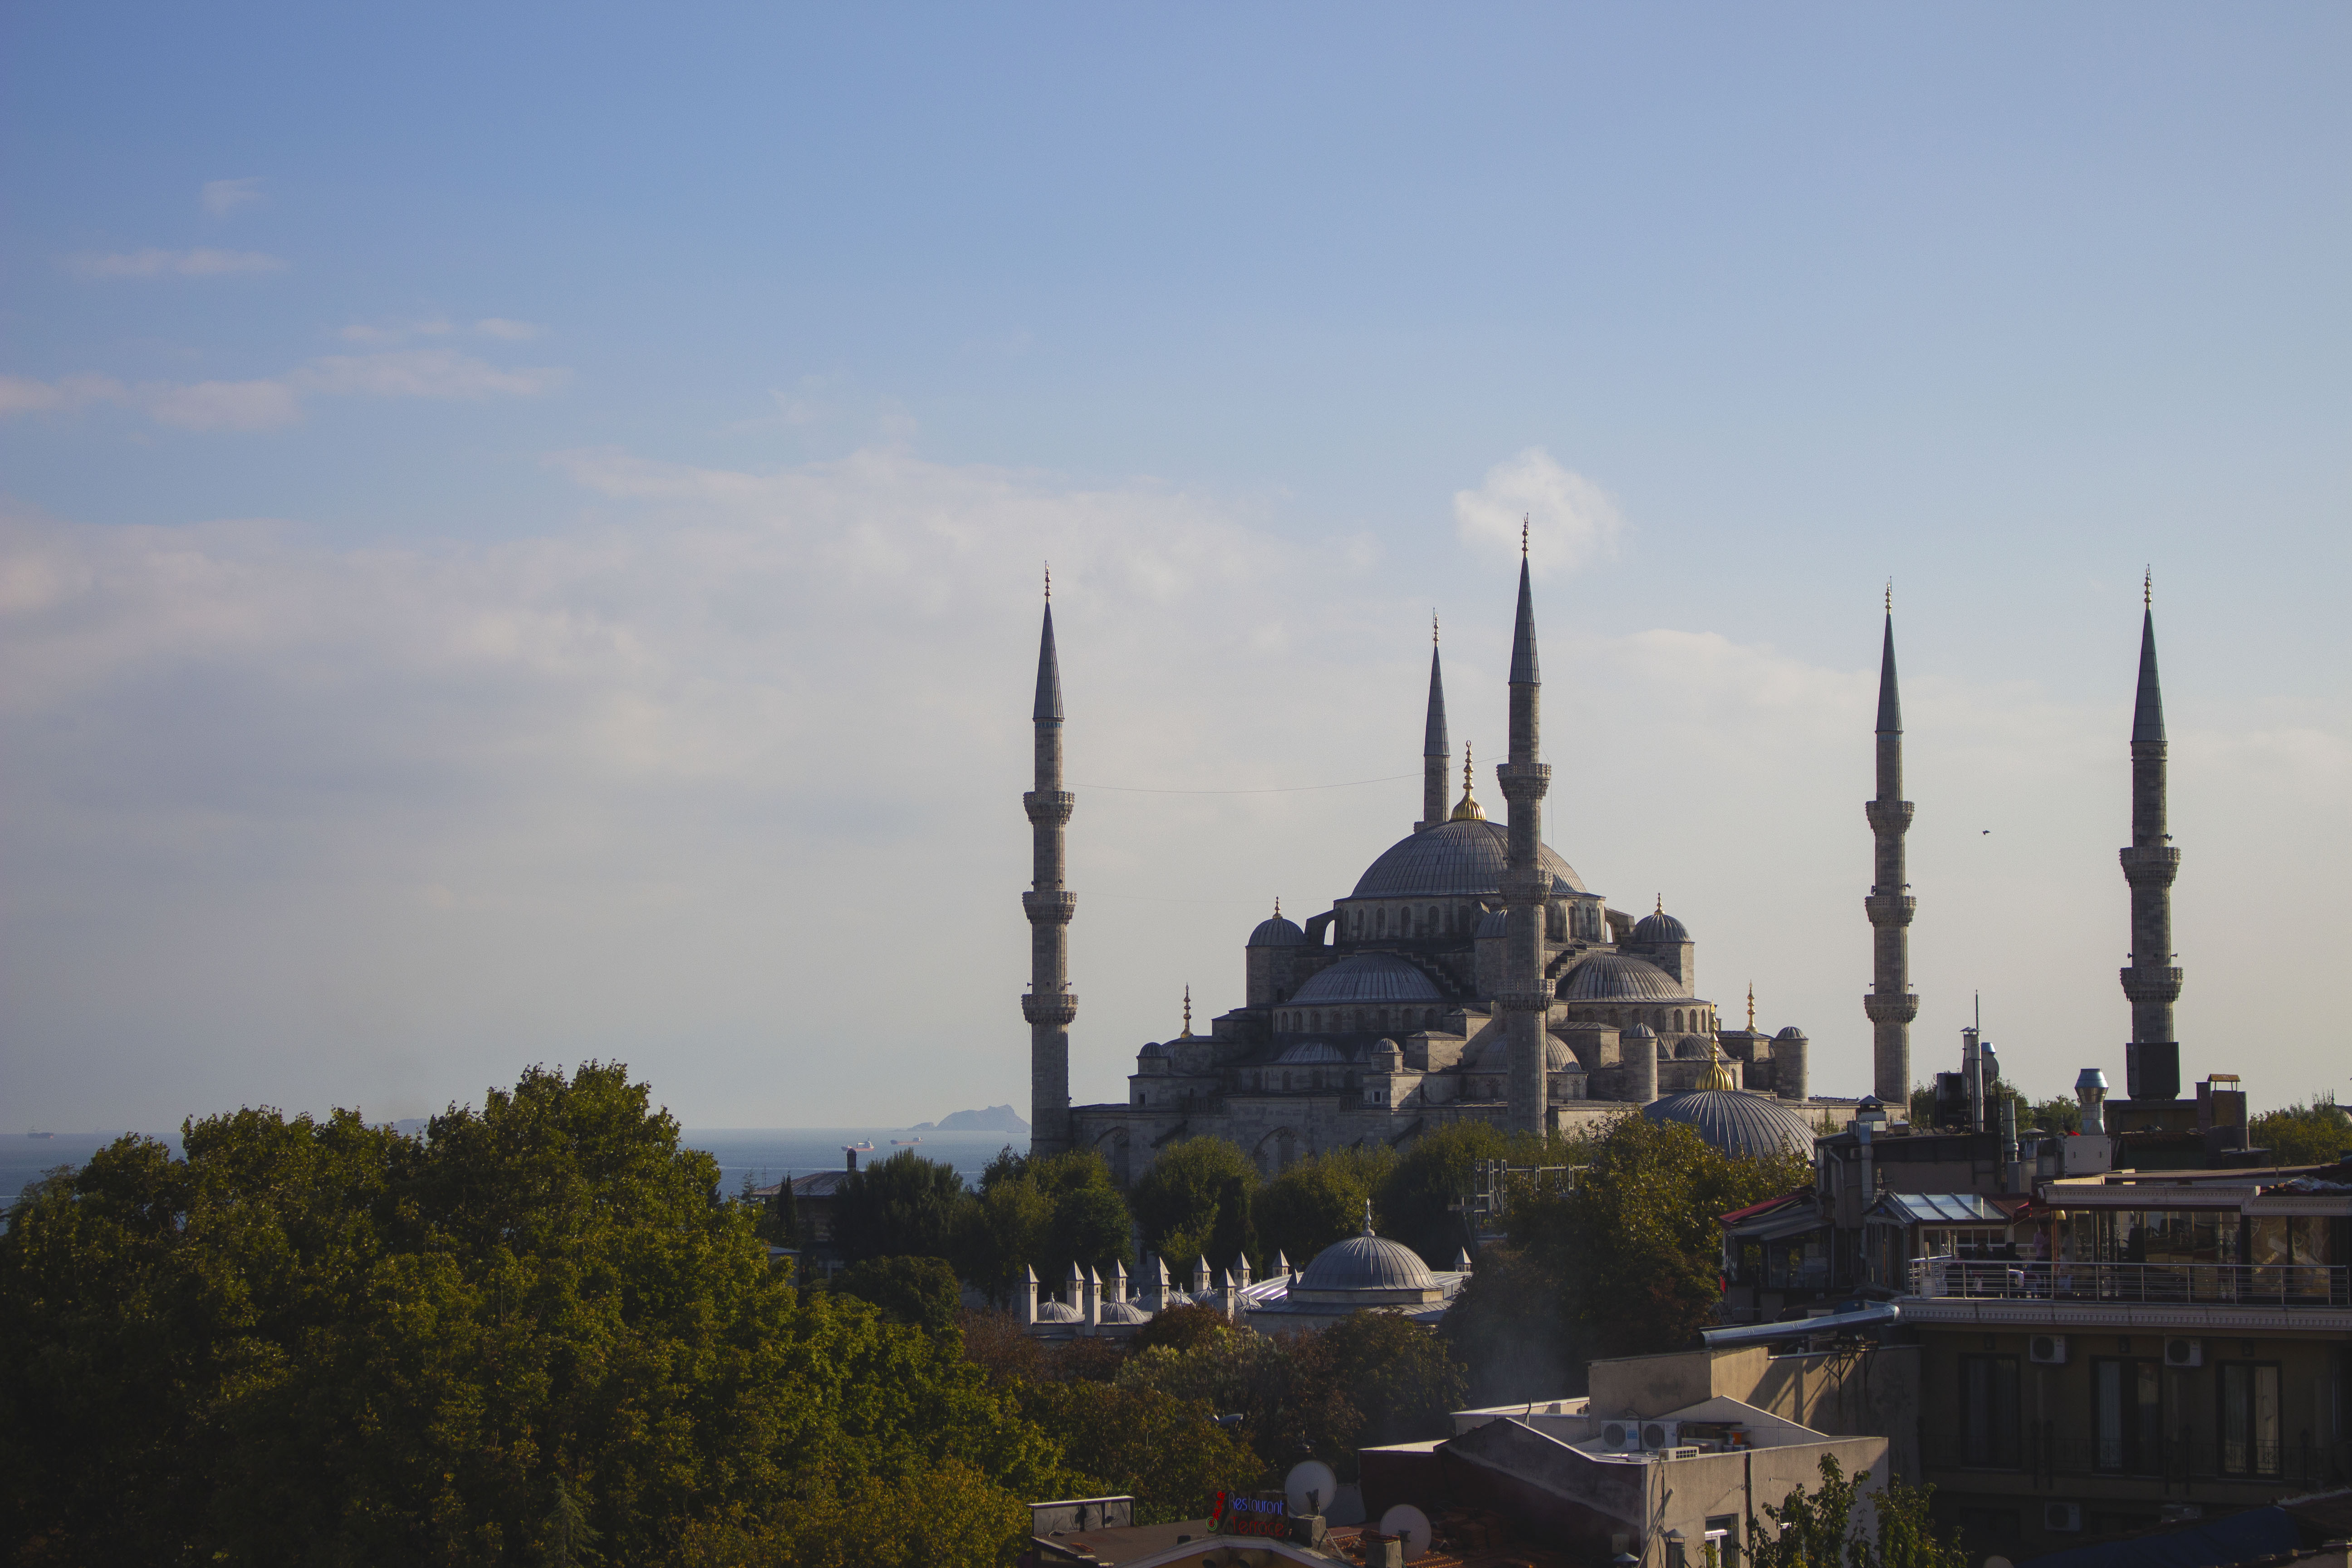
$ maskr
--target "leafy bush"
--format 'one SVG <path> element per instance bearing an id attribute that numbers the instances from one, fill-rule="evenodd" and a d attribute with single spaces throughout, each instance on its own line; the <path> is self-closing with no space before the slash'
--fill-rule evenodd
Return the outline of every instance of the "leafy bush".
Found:
<path id="1" fill-rule="evenodd" d="M 1259 1263 L 1252 1211 L 1258 1183 L 1257 1172 L 1236 1145 L 1217 1137 L 1197 1137 L 1168 1145 L 1133 1187 L 1129 1199 L 1148 1249 L 1158 1254 L 1172 1273 L 1183 1274 L 1203 1257 L 1213 1269 L 1226 1269 L 1245 1252 Z"/>
<path id="2" fill-rule="evenodd" d="M 2274 1164 L 2301 1165 L 2334 1163 L 2352 1154 L 2352 1121 L 2330 1096 L 2324 1095 L 2312 1103 L 2298 1102 L 2284 1110 L 2271 1111 L 2253 1118 L 2247 1132 L 2250 1145 L 2271 1150 Z"/>
<path id="3" fill-rule="evenodd" d="M 1188 1352 L 1207 1342 L 1237 1332 L 1223 1313 L 1208 1307 L 1190 1303 L 1162 1310 L 1139 1330 L 1131 1344 L 1136 1352 L 1163 1346 L 1179 1352 Z"/>
<path id="4" fill-rule="evenodd" d="M 1360 1232 L 1367 1206 L 1396 1164 L 1394 1154 L 1383 1145 L 1369 1150 L 1343 1146 L 1299 1161 L 1267 1183 L 1255 1198 L 1254 1214 L 1259 1240 L 1270 1258 L 1278 1250 L 1294 1268 L 1303 1269 L 1323 1248 Z"/>
<path id="5" fill-rule="evenodd" d="M 892 1257 L 860 1260 L 845 1268 L 827 1283 L 827 1289 L 836 1295 L 859 1299 L 876 1307 L 888 1321 L 940 1334 L 955 1327 L 961 1302 L 961 1289 L 955 1271 L 947 1262 L 934 1258 Z"/>
<path id="6" fill-rule="evenodd" d="M 835 1235 L 845 1256 L 851 1260 L 894 1256 L 950 1257 L 957 1211 L 967 1189 L 952 1166 L 904 1150 L 846 1175 L 837 1191 Z"/>

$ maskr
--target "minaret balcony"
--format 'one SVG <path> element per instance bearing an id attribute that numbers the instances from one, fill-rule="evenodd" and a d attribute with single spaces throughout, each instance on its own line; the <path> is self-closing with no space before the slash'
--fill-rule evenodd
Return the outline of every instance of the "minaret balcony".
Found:
<path id="1" fill-rule="evenodd" d="M 1024 994 L 1022 997 L 1022 1007 L 1025 1020 L 1033 1025 L 1044 1024 L 1066 1025 L 1075 1020 L 1078 999 L 1075 993 L 1065 991 L 1056 994 Z"/>
<path id="2" fill-rule="evenodd" d="M 1032 923 L 1070 923 L 1074 918 L 1076 897 L 1073 891 L 1031 891 L 1020 895 L 1024 912 Z"/>
<path id="3" fill-rule="evenodd" d="M 2155 1001 L 2169 1003 L 2177 1001 L 2183 986 L 2183 971 L 2179 968 L 2160 968 L 2136 964 L 2119 971 L 2122 987 L 2128 999 L 2135 1001 Z"/>
<path id="4" fill-rule="evenodd" d="M 2172 846 L 2134 846 L 2119 850 L 2119 858 L 2128 883 L 2136 889 L 2142 887 L 2166 888 L 2171 885 L 2178 874 L 2180 851 Z"/>
<path id="5" fill-rule="evenodd" d="M 1053 823 L 1067 824 L 1075 806 L 1075 793 L 1066 791 L 1033 791 L 1024 793 L 1024 803 L 1026 813 L 1033 824 Z"/>
<path id="6" fill-rule="evenodd" d="M 1866 1016 L 1874 1024 L 1909 1024 L 1916 1017 L 1920 1000 L 1916 993 L 1894 994 L 1866 994 L 1864 999 Z"/>
<path id="7" fill-rule="evenodd" d="M 1507 763 L 1497 765 L 1496 773 L 1499 786 L 1507 800 L 1540 799 L 1548 793 L 1552 770 L 1549 764 Z"/>
<path id="8" fill-rule="evenodd" d="M 1888 802 L 1874 800 L 1864 803 L 1866 818 L 1874 834 L 1893 833 L 1899 835 L 1906 832 L 1914 816 L 1914 804 L 1907 801 Z"/>
<path id="9" fill-rule="evenodd" d="M 1869 923 L 1874 926 L 1889 926 L 1906 927 L 1912 923 L 1916 914 L 1916 898 L 1909 895 L 1873 895 L 1865 898 L 1864 906 Z"/>
<path id="10" fill-rule="evenodd" d="M 1492 1000 L 1496 1010 L 1503 1012 L 1548 1012 L 1553 1000 L 1553 994 L 1547 988 L 1525 991 L 1507 990 L 1498 991 Z"/>

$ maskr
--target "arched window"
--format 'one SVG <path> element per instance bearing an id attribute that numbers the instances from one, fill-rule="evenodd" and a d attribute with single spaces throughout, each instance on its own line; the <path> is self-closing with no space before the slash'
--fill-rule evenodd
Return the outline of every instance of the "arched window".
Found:
<path id="1" fill-rule="evenodd" d="M 1283 1074 L 1282 1086 L 1285 1090 L 1288 1090 L 1291 1087 L 1291 1074 L 1286 1071 Z"/>
<path id="2" fill-rule="evenodd" d="M 1675 1032 L 1678 1033 L 1682 1032 L 1683 1023 L 1683 1016 L 1681 1010 L 1677 1009 L 1672 1013 L 1672 1027 Z"/>
<path id="3" fill-rule="evenodd" d="M 1309 1031 L 1319 1031 L 1322 1026 L 1320 1011 L 1310 1011 L 1308 1027 Z"/>

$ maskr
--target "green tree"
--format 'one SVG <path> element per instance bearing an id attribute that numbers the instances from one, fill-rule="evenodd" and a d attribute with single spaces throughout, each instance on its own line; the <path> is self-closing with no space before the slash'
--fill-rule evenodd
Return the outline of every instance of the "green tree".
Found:
<path id="1" fill-rule="evenodd" d="M 779 1182 L 773 1194 L 759 1205 L 754 1232 L 761 1241 L 771 1246 L 791 1247 L 796 1246 L 799 1228 L 796 1202 L 791 1177 L 787 1175 Z"/>
<path id="2" fill-rule="evenodd" d="M 1180 1353 L 1190 1351 L 1207 1341 L 1228 1336 L 1237 1331 L 1223 1313 L 1205 1306 L 1187 1304 L 1168 1308 L 1157 1313 L 1139 1330 L 1131 1344 L 1137 1352 L 1162 1345 Z"/>
<path id="3" fill-rule="evenodd" d="M 1132 1226 L 1129 1209 L 1100 1154 L 1091 1150 L 1074 1150 L 1030 1163 L 1028 1172 L 1049 1207 L 1039 1244 L 1040 1278 L 1065 1279 L 1072 1264 L 1107 1273 L 1114 1266 L 1131 1268 L 1135 1262 L 1130 1241 Z"/>
<path id="4" fill-rule="evenodd" d="M 944 1259 L 918 1257 L 892 1257 L 866 1259 L 848 1265 L 828 1281 L 827 1287 L 834 1294 L 861 1300 L 878 1309 L 887 1321 L 939 1334 L 954 1328 L 961 1304 L 961 1290 L 955 1271 Z"/>
<path id="5" fill-rule="evenodd" d="M 2284 1166 L 2329 1163 L 2352 1155 L 2352 1119 L 2326 1094 L 2312 1102 L 2301 1102 L 2254 1117 L 2247 1133 L 2251 1146 L 2271 1150 L 2273 1163 Z"/>
<path id="6" fill-rule="evenodd" d="M 845 1176 L 837 1191 L 836 1234 L 845 1255 L 852 1260 L 888 1256 L 949 1257 L 960 1200 L 965 1195 L 965 1184 L 951 1165 L 904 1150 Z"/>
<path id="7" fill-rule="evenodd" d="M 341 1110 L 321 1121 L 253 1109 L 184 1125 L 181 1158 L 152 1140 L 125 1138 L 26 1197 L 0 1246 L 0 1521 L 57 1563 L 465 1564 L 583 1561 L 660 1564 L 757 1521 L 841 1521 L 862 1563 L 995 1563 L 1018 1529 L 1022 1499 L 1055 1495 L 1076 1476 L 1059 1447 L 961 1355 L 957 1338 L 894 1326 L 864 1303 L 794 1288 L 767 1264 L 746 1209 L 711 1202 L 719 1173 L 617 1065 L 588 1064 L 571 1076 L 542 1069 L 410 1137 Z M 943 1510 L 860 1509 L 915 1488 L 961 1489 Z"/>
<path id="8" fill-rule="evenodd" d="M 1130 1203 L 1149 1249 L 1158 1254 L 1173 1274 L 1188 1271 L 1195 1260 L 1205 1258 L 1212 1268 L 1226 1268 L 1245 1251 L 1260 1266 L 1251 1210 L 1259 1182 L 1256 1171 L 1238 1147 L 1223 1139 L 1204 1136 L 1167 1145 L 1133 1188 Z"/>
<path id="9" fill-rule="evenodd" d="M 1254 1213 L 1261 1244 L 1271 1254 L 1279 1250 L 1295 1268 L 1304 1268 L 1322 1249 L 1360 1231 L 1367 1205 L 1382 1186 L 1396 1161 L 1385 1145 L 1368 1150 L 1344 1146 L 1300 1160 L 1265 1185 L 1255 1201 Z"/>
<path id="10" fill-rule="evenodd" d="M 1216 1425 L 1208 1405 L 1151 1390 L 1087 1379 L 1025 1384 L 1018 1394 L 1022 1414 L 1040 1427 L 1055 1433 L 1094 1481 L 1094 1495 L 1130 1494 L 1137 1499 L 1137 1523 L 1160 1522 L 1202 1517 L 1208 1511 L 1213 1492 L 1221 1489 L 1252 1489 L 1263 1483 L 1268 1472 L 1249 1446 Z"/>
<path id="11" fill-rule="evenodd" d="M 1834 1455 L 1823 1455 L 1821 1463 L 1821 1486 L 1810 1494 L 1800 1485 L 1779 1504 L 1764 1505 L 1769 1526 L 1748 1519 L 1749 1561 L 1757 1568 L 1966 1568 L 1970 1557 L 1958 1544 L 1937 1542 L 1927 1511 L 1934 1488 L 1914 1488 L 1899 1480 L 1871 1493 L 1862 1491 L 1867 1475 L 1845 1476 Z M 1858 1510 L 1865 1494 L 1877 1520 L 1876 1543 L 1862 1531 Z"/>
<path id="12" fill-rule="evenodd" d="M 1383 1234 L 1412 1247 L 1433 1268 L 1451 1268 L 1460 1252 L 1475 1245 L 1466 1207 L 1476 1187 L 1476 1165 L 1488 1160 L 1521 1169 L 1570 1165 L 1580 1162 L 1582 1144 L 1558 1135 L 1507 1135 L 1483 1121 L 1459 1121 L 1441 1127 L 1415 1141 L 1395 1162 L 1375 1194 L 1375 1209 Z"/>
<path id="13" fill-rule="evenodd" d="M 1451 1412 L 1464 1407 L 1466 1371 L 1443 1339 L 1401 1315 L 1379 1311 L 1359 1311 L 1321 1331 L 1318 1336 L 1336 1386 L 1360 1418 L 1349 1442 L 1356 1447 L 1425 1440 L 1452 1435 Z"/>

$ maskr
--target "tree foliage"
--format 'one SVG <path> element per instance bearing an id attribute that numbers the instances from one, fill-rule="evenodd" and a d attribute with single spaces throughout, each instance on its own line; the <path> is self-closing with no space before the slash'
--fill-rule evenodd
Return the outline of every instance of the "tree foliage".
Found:
<path id="1" fill-rule="evenodd" d="M 827 1289 L 836 1295 L 858 1299 L 877 1308 L 887 1321 L 940 1334 L 955 1327 L 961 1302 L 961 1288 L 954 1269 L 943 1259 L 917 1257 L 891 1257 L 859 1260 L 845 1268 L 827 1282 Z"/>
<path id="2" fill-rule="evenodd" d="M 1207 1341 L 1227 1336 L 1237 1331 L 1222 1313 L 1212 1308 L 1192 1303 L 1168 1308 L 1157 1313 L 1139 1330 L 1131 1344 L 1137 1352 L 1162 1345 L 1179 1352 L 1189 1352 Z"/>
<path id="3" fill-rule="evenodd" d="M 844 1254 L 849 1260 L 894 1256 L 950 1257 L 958 1208 L 967 1190 L 961 1177 L 950 1163 L 927 1159 L 908 1148 L 845 1175 L 837 1191 L 835 1233 Z"/>
<path id="4" fill-rule="evenodd" d="M 475 1110 L 453 1109 L 411 1137 L 340 1111 L 321 1121 L 251 1109 L 184 1125 L 182 1159 L 153 1141 L 126 1137 L 20 1203 L 0 1250 L 0 1525 L 49 1563 L 815 1563 L 846 1539 L 856 1563 L 995 1563 L 1018 1531 L 1023 1500 L 1063 1493 L 1071 1475 L 1060 1449 L 960 1353 L 959 1339 L 894 1326 L 861 1301 L 793 1287 L 767 1263 L 744 1207 L 716 1203 L 717 1170 L 615 1066 L 587 1065 L 572 1076 L 537 1068 Z M 806 1546 L 828 1521 L 845 1533 Z"/>
<path id="5" fill-rule="evenodd" d="M 1294 1268 L 1304 1268 L 1323 1248 L 1360 1232 L 1367 1205 L 1381 1189 L 1396 1163 L 1393 1153 L 1383 1145 L 1369 1149 L 1343 1146 L 1300 1160 L 1268 1182 L 1256 1195 L 1253 1208 L 1259 1241 L 1269 1259 L 1278 1250 Z"/>
<path id="6" fill-rule="evenodd" d="M 1441 1127 L 1415 1141 L 1392 1164 L 1375 1194 L 1375 1210 L 1382 1234 L 1413 1247 L 1432 1268 L 1452 1268 L 1459 1253 L 1475 1244 L 1465 1207 L 1475 1188 L 1475 1168 L 1481 1162 L 1496 1161 L 1513 1167 L 1564 1166 L 1579 1162 L 1580 1144 L 1559 1135 L 1507 1134 L 1484 1121 L 1460 1121 Z"/>
<path id="7" fill-rule="evenodd" d="M 2312 1102 L 2297 1102 L 2286 1108 L 2253 1117 L 2247 1138 L 2251 1146 L 2271 1150 L 2273 1163 L 2283 1166 L 2317 1164 L 2340 1161 L 2352 1154 L 2352 1119 L 2326 1094 Z"/>
<path id="8" fill-rule="evenodd" d="M 1181 1274 L 1204 1257 L 1211 1268 L 1224 1269 L 1245 1252 L 1261 1268 L 1252 1213 L 1258 1184 L 1257 1172 L 1239 1148 L 1224 1139 L 1203 1136 L 1167 1145 L 1133 1188 L 1129 1200 L 1149 1249 L 1158 1254 L 1171 1271 Z"/>
<path id="9" fill-rule="evenodd" d="M 1264 1464 L 1247 1445 L 1216 1425 L 1207 1405 L 1154 1390 L 1087 1378 L 1024 1384 L 1018 1394 L 1020 1410 L 1030 1421 L 1057 1436 L 1076 1464 L 1093 1479 L 1087 1495 L 1131 1495 L 1136 1499 L 1138 1524 L 1200 1518 L 1207 1513 L 1216 1490 L 1255 1487 L 1265 1474 Z"/>
<path id="10" fill-rule="evenodd" d="M 1846 1477 L 1833 1454 L 1821 1458 L 1821 1486 L 1811 1494 L 1799 1485 L 1779 1504 L 1763 1505 L 1769 1525 L 1749 1519 L 1750 1562 L 1757 1568 L 1965 1568 L 1970 1557 L 1958 1543 L 1939 1542 L 1927 1513 L 1933 1487 L 1915 1488 L 1898 1479 L 1875 1491 L 1864 1493 L 1866 1474 Z M 1876 1518 L 1876 1542 L 1864 1532 L 1858 1512 L 1865 1495 Z"/>

